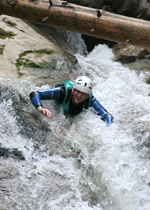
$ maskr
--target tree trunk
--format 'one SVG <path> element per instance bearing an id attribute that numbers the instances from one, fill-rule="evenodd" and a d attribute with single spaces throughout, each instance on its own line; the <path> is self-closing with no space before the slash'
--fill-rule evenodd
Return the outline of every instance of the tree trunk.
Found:
<path id="1" fill-rule="evenodd" d="M 141 20 L 127 17 L 110 13 L 105 11 L 76 5 L 59 1 L 54 0 L 51 7 L 48 0 L 40 0 L 42 1 L 34 0 L 35 1 L 27 0 L 0 0 L 0 14 L 3 14 L 11 16 L 16 17 L 36 23 L 72 31 L 91 36 L 107 40 L 126 43 L 127 42 L 131 44 L 143 47 L 150 48 L 150 25 L 149 21 Z"/>

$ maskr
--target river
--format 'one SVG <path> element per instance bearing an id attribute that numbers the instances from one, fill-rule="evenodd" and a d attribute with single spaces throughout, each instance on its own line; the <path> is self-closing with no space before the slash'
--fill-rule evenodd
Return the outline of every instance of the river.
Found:
<path id="1" fill-rule="evenodd" d="M 55 116 L 51 120 L 39 115 L 31 104 L 28 96 L 31 91 L 36 90 L 44 90 L 50 87 L 48 83 L 40 87 L 34 86 L 31 82 L 20 79 L 6 79 L 0 78 L 0 144 L 1 148 L 7 148 L 5 158 L 0 157 L 0 210 L 73 210 L 149 210 L 150 206 L 150 135 L 149 131 L 150 125 L 150 87 L 146 82 L 146 78 L 150 76 L 150 72 L 146 69 L 143 71 L 136 71 L 132 65 L 132 69 L 119 63 L 114 61 L 114 54 L 111 49 L 104 45 L 97 45 L 93 51 L 85 56 L 78 52 L 75 56 L 79 62 L 80 68 L 79 72 L 73 72 L 74 79 L 78 75 L 86 75 L 92 78 L 94 86 L 93 94 L 100 102 L 114 117 L 114 123 L 109 127 L 90 109 L 82 113 L 72 120 L 65 118 L 61 111 L 55 110 L 52 103 L 48 101 L 43 104 L 50 108 Z M 18 152 L 20 158 L 14 154 Z"/>

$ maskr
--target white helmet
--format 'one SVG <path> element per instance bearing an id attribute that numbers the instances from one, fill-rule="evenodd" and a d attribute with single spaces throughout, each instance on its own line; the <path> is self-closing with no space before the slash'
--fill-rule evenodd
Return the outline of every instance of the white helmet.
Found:
<path id="1" fill-rule="evenodd" d="M 85 76 L 81 76 L 77 78 L 74 83 L 73 89 L 76 89 L 84 93 L 89 94 L 90 94 L 92 90 L 92 86 L 91 79 Z"/>

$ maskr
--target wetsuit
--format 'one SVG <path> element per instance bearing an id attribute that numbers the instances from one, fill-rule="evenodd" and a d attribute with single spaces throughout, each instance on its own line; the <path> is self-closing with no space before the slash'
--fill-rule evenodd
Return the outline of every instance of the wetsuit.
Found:
<path id="1" fill-rule="evenodd" d="M 74 116 L 78 114 L 84 109 L 88 109 L 89 107 L 93 107 L 96 111 L 98 115 L 100 115 L 102 120 L 106 122 L 107 126 L 108 126 L 113 122 L 113 118 L 111 114 L 99 103 L 93 95 L 91 91 L 91 93 L 87 99 L 83 102 L 77 105 L 72 102 L 72 96 L 73 82 L 69 81 L 67 81 L 59 85 L 59 87 L 42 92 L 34 92 L 30 93 L 30 98 L 32 103 L 36 108 L 39 106 L 43 106 L 41 100 L 55 100 L 57 104 L 61 104 L 60 105 L 63 109 L 65 114 L 68 115 Z"/>

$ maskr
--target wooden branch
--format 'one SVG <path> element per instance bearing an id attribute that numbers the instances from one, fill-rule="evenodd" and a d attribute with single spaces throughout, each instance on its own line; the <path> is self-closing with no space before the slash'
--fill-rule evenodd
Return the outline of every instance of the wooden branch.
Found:
<path id="1" fill-rule="evenodd" d="M 64 3 L 60 1 L 53 0 L 51 5 L 49 0 L 13 0 L 0 0 L 0 14 L 3 14 L 11 16 L 16 17 L 33 22 L 45 25 L 63 29 L 72 31 L 91 36 L 107 40 L 126 43 L 127 42 L 131 44 L 143 47 L 150 48 L 150 25 L 149 21 L 142 20 L 123 16 L 110 13 L 106 11 L 80 6 L 72 4 L 66 2 Z"/>

